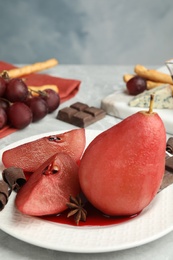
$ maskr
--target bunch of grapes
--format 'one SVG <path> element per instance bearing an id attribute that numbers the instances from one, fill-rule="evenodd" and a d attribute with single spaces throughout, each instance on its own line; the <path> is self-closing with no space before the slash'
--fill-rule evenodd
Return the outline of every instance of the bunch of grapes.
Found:
<path id="1" fill-rule="evenodd" d="M 18 78 L 14 78 L 10 79 L 8 76 L 7 72 L 3 72 L 0 77 L 0 129 L 7 125 L 7 124 L 15 128 L 20 129 L 24 128 L 32 122 L 38 121 L 46 116 L 47 114 L 52 112 L 59 107 L 60 101 L 60 97 L 58 93 L 51 89 L 46 89 L 43 91 L 38 91 L 36 95 L 30 90 L 22 79 Z"/>

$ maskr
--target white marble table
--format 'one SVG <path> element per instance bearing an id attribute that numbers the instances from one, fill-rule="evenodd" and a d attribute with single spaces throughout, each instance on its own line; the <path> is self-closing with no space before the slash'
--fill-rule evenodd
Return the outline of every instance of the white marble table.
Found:
<path id="1" fill-rule="evenodd" d="M 92 260 L 99 259 L 114 259 L 118 260 L 129 259 L 127 260 L 136 259 L 142 260 L 147 259 L 151 259 L 164 260 L 173 259 L 173 232 L 172 232 L 153 242 L 137 247 L 120 251 L 105 253 L 86 254 L 60 252 L 38 247 L 30 244 L 28 244 L 13 237 L 0 230 L 0 259 L 11 259 L 15 260 L 32 259 L 67 259 L 71 260 L 84 259 L 82 260 L 88 259 Z M 100 106 L 101 99 L 110 94 L 116 89 L 123 85 L 122 76 L 125 73 L 129 73 L 133 72 L 133 67 L 121 66 L 76 66 L 78 65 L 70 66 L 66 66 L 60 65 L 48 71 L 50 74 L 68 78 L 80 79 L 82 82 L 80 90 L 76 96 L 70 100 L 62 104 L 60 108 L 67 106 L 77 101 L 87 103 L 92 106 Z M 47 116 L 42 120 L 37 123 L 32 124 L 24 129 L 16 132 L 0 140 L 0 149 L 16 141 L 36 134 L 59 130 L 70 129 L 74 128 L 74 127 L 66 123 L 61 122 L 56 119 L 57 111 Z M 105 130 L 121 120 L 107 115 L 104 119 L 86 128 L 89 129 Z"/>

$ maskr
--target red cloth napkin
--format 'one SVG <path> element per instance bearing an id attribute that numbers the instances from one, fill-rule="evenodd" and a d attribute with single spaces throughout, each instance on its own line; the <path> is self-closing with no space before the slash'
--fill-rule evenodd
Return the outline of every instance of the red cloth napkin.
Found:
<path id="1" fill-rule="evenodd" d="M 27 86 L 28 85 L 39 86 L 48 84 L 57 85 L 57 86 L 59 90 L 59 94 L 61 99 L 61 103 L 67 100 L 68 100 L 74 96 L 75 96 L 79 89 L 80 83 L 82 83 L 78 80 L 70 79 L 66 79 L 58 77 L 50 76 L 46 74 L 45 74 L 33 73 L 35 74 L 30 74 L 22 77 L 25 78 Z M 2 61 L 0 61 L 0 71 L 14 69 L 12 68 L 17 68 L 13 65 Z"/>
<path id="2" fill-rule="evenodd" d="M 24 76 L 21 76 L 27 81 L 25 81 L 28 86 L 30 85 L 35 86 L 47 85 L 48 84 L 57 85 L 59 92 L 61 103 L 68 100 L 74 96 L 76 95 L 79 90 L 80 85 L 81 81 L 73 79 L 66 79 L 58 77 L 50 76 L 46 74 L 38 73 L 35 73 Z M 2 138 L 12 133 L 18 129 L 10 128 L 7 126 L 0 130 L 0 138 Z M 9 70 L 17 67 L 14 66 L 14 65 L 7 63 L 3 61 L 0 61 L 0 72 L 4 70 Z"/>

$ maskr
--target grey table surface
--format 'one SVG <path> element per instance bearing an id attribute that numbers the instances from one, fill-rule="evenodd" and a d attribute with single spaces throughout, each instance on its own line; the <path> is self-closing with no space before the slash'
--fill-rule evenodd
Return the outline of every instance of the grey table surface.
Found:
<path id="1" fill-rule="evenodd" d="M 82 253 L 61 252 L 35 246 L 36 245 L 29 244 L 19 240 L 0 230 L 0 259 L 11 259 L 15 260 L 32 259 L 69 259 L 67 260 L 88 259 L 92 260 L 99 259 L 114 259 L 118 260 L 129 259 L 127 260 L 136 259 L 142 260 L 147 259 L 151 259 L 164 260 L 173 259 L 173 232 L 170 233 L 154 241 L 147 244 L 129 249 L 119 251 L 103 253 L 95 253 L 89 254 L 85 253 L 81 254 Z M 81 80 L 81 86 L 79 91 L 75 97 L 61 104 L 59 108 L 62 108 L 68 106 L 77 101 L 87 103 L 91 106 L 95 106 L 100 107 L 101 100 L 106 96 L 114 92 L 118 88 L 122 87 L 124 83 L 122 78 L 123 74 L 133 72 L 133 66 L 95 66 L 59 65 L 45 72 L 60 77 L 77 79 Z M 0 149 L 14 142 L 33 135 L 43 133 L 60 130 L 69 130 L 76 127 L 60 121 L 56 119 L 57 111 L 47 116 L 42 120 L 36 123 L 30 125 L 24 129 L 16 132 L 4 138 L 0 139 Z M 87 127 L 89 129 L 105 130 L 117 123 L 121 121 L 120 119 L 113 117 L 107 115 L 105 118 Z"/>

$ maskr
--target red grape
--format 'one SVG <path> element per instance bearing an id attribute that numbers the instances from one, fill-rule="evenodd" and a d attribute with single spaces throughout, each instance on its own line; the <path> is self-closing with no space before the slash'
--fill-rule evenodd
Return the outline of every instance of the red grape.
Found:
<path id="1" fill-rule="evenodd" d="M 44 93 L 43 96 L 41 93 L 41 97 L 46 101 L 48 108 L 48 113 L 51 113 L 52 112 L 59 107 L 60 101 L 60 97 L 58 93 L 51 89 L 48 89 L 44 90 L 45 95 Z"/>
<path id="2" fill-rule="evenodd" d="M 27 86 L 22 79 L 18 78 L 14 78 L 10 80 L 6 87 L 5 95 L 7 99 L 11 102 L 21 102 L 25 101 L 28 95 L 29 91 Z"/>
<path id="3" fill-rule="evenodd" d="M 5 111 L 1 106 L 0 109 L 0 129 L 2 129 L 7 123 L 7 115 Z"/>
<path id="4" fill-rule="evenodd" d="M 28 98 L 26 102 L 26 103 L 30 108 L 32 112 L 33 116 L 33 120 L 32 121 L 34 122 L 39 120 L 43 118 L 47 115 L 48 111 L 48 108 L 46 103 L 45 100 L 44 100 L 40 97 L 34 96 L 36 97 Z"/>
<path id="5" fill-rule="evenodd" d="M 9 101 L 3 98 L 0 98 L 0 107 L 3 108 L 6 112 L 7 110 L 10 105 Z"/>
<path id="6" fill-rule="evenodd" d="M 129 80 L 126 84 L 128 91 L 130 95 L 136 95 L 142 93 L 147 88 L 146 79 L 143 78 L 139 76 L 135 76 Z"/>
<path id="7" fill-rule="evenodd" d="M 24 128 L 29 125 L 32 121 L 32 113 L 30 108 L 25 104 L 21 102 L 15 102 L 8 108 L 7 115 L 10 122 L 12 126 L 18 129 L 20 129 Z"/>
<path id="8" fill-rule="evenodd" d="M 0 78 L 0 96 L 1 98 L 4 94 L 6 89 L 6 84 L 5 80 L 1 77 Z"/>

